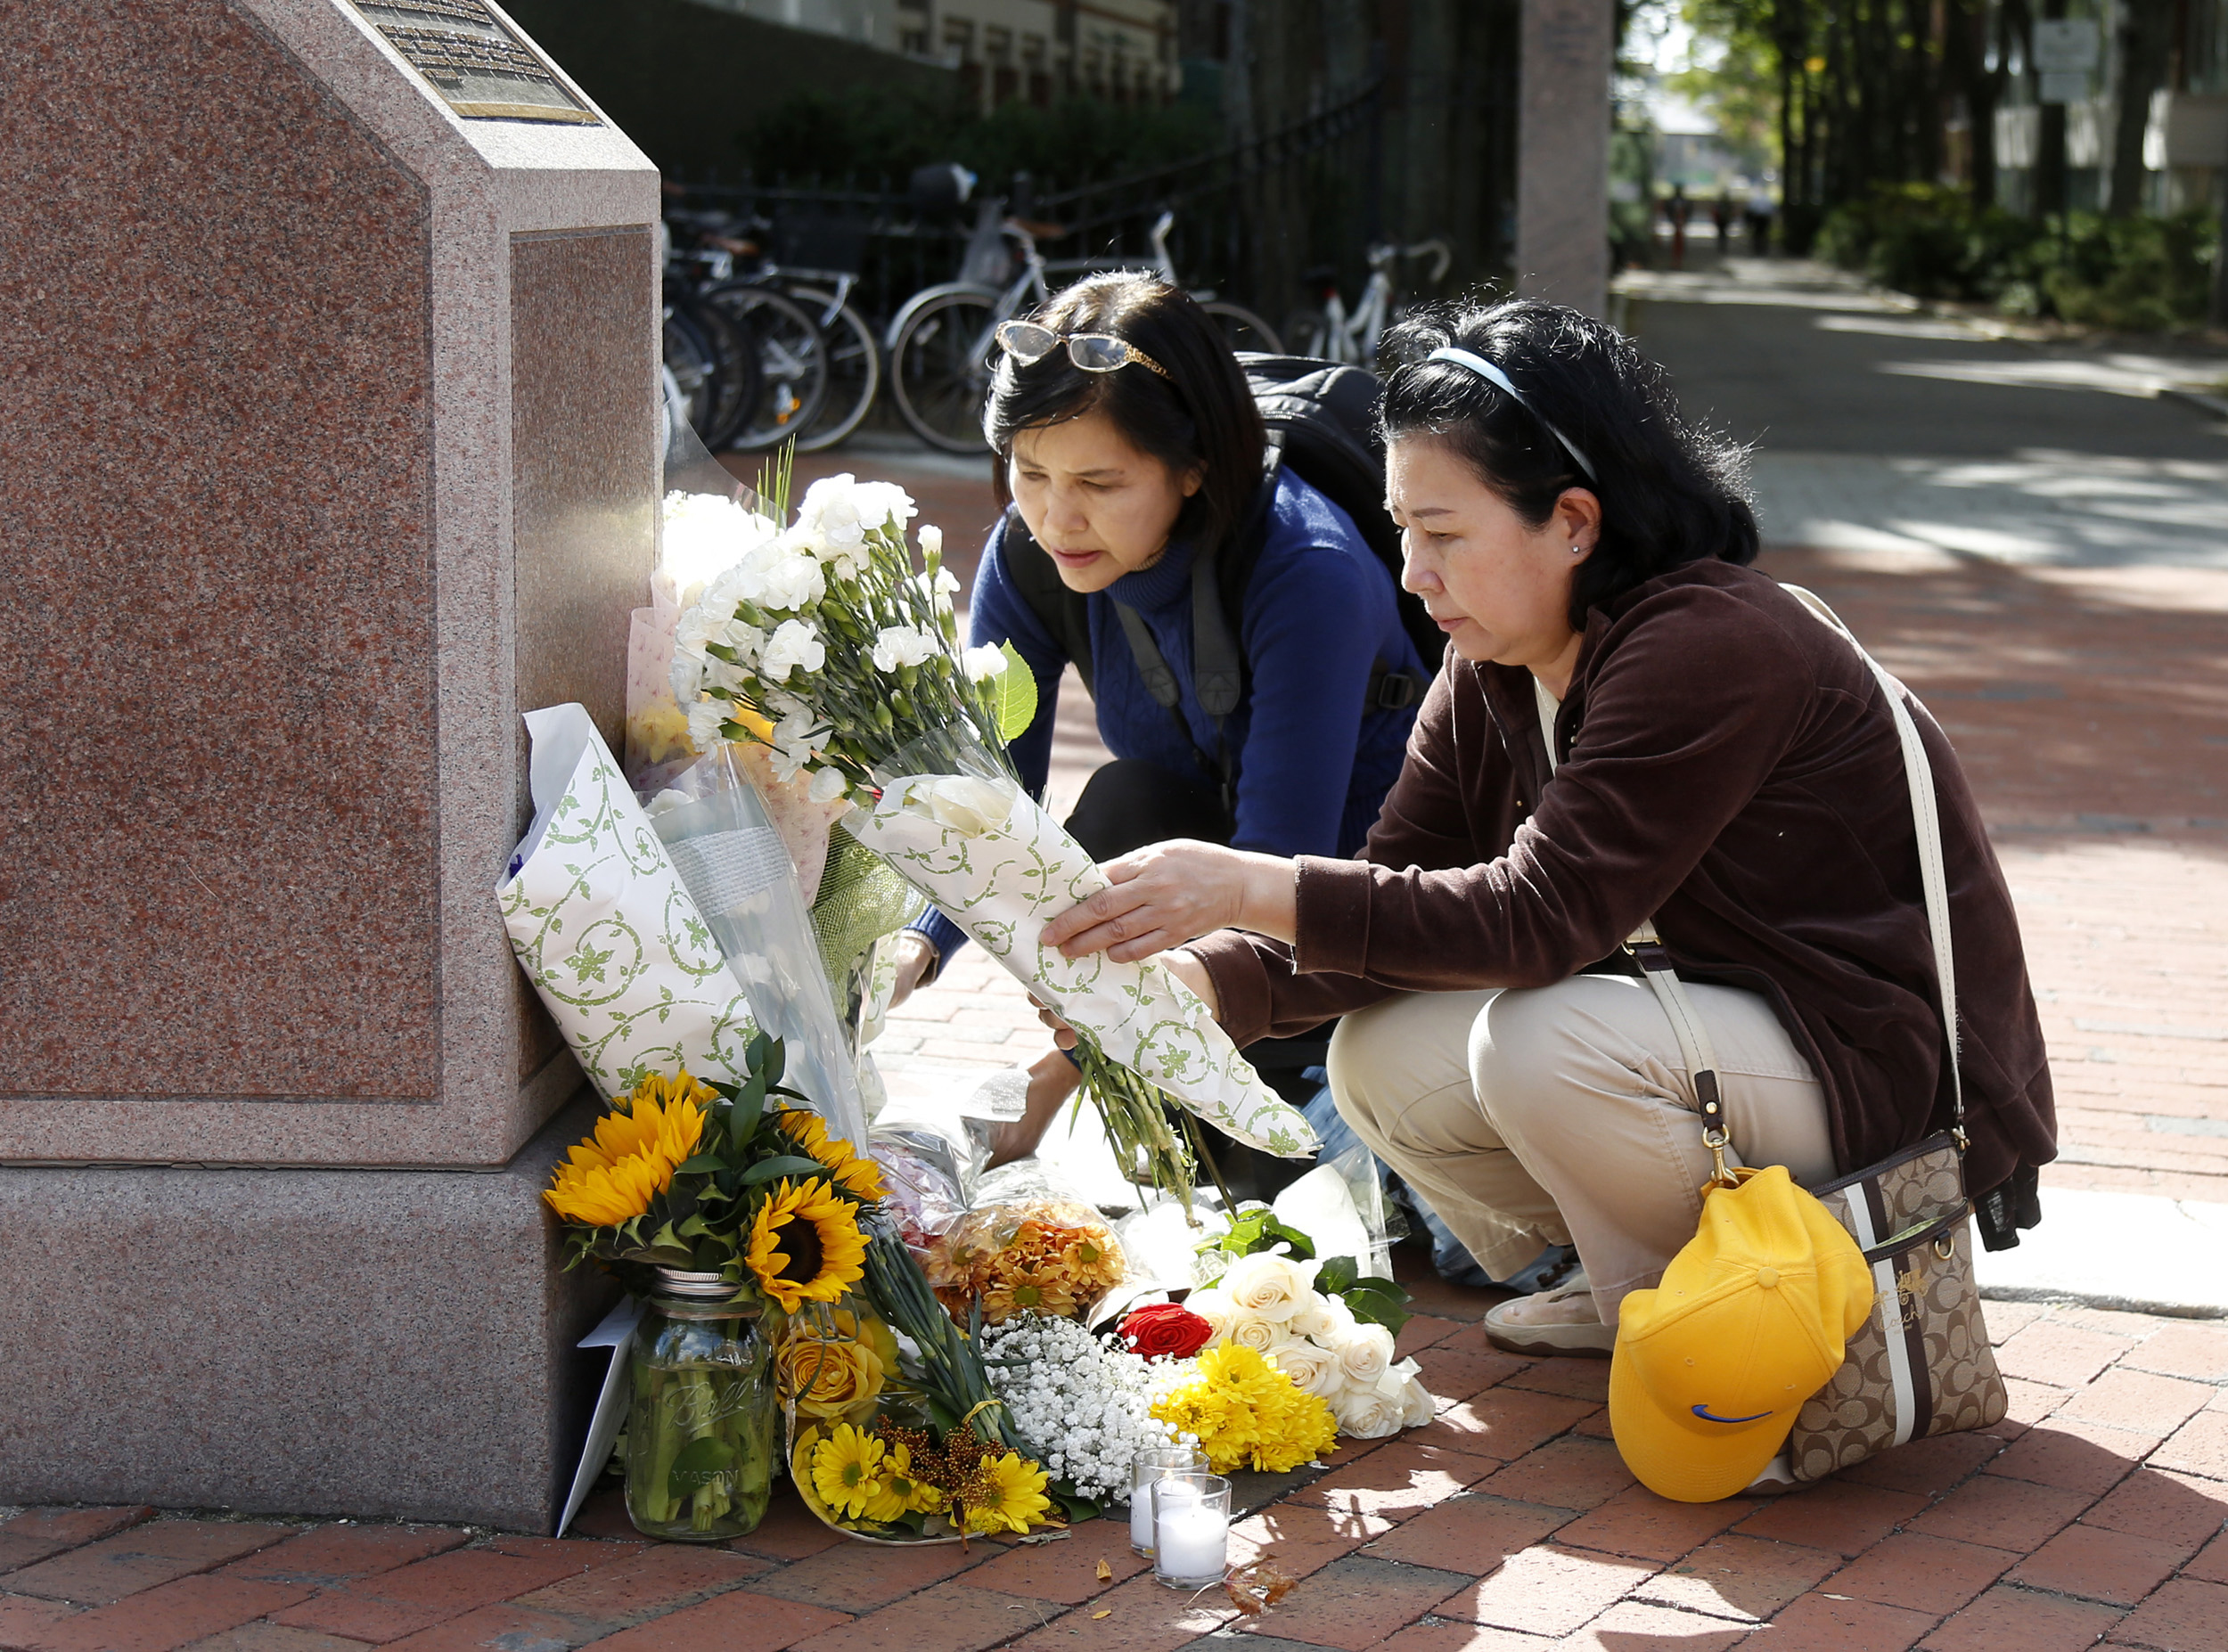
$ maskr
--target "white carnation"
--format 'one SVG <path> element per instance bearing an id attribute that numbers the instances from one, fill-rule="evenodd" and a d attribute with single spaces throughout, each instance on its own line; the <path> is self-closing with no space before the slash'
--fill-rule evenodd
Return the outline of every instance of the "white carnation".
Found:
<path id="1" fill-rule="evenodd" d="M 848 789 L 848 780 L 840 770 L 831 767 L 822 767 L 813 772 L 807 796 L 811 802 L 823 804 L 835 801 L 845 796 Z"/>
<path id="2" fill-rule="evenodd" d="M 1226 1271 L 1219 1283 L 1222 1290 L 1241 1308 L 1282 1324 L 1290 1321 L 1313 1292 L 1314 1265 L 1297 1263 L 1289 1257 L 1264 1252 L 1238 1258 Z"/>
<path id="3" fill-rule="evenodd" d="M 825 650 L 811 623 L 790 619 L 776 627 L 766 645 L 760 667 L 763 675 L 779 683 L 799 667 L 808 675 L 819 672 L 825 663 Z"/>
<path id="4" fill-rule="evenodd" d="M 870 532 L 891 523 L 900 534 L 918 512 L 915 502 L 900 486 L 889 482 L 870 482 L 855 485 L 854 505 L 858 519 Z"/>
<path id="5" fill-rule="evenodd" d="M 762 657 L 768 640 L 768 633 L 737 618 L 729 621 L 723 631 L 712 639 L 723 645 L 734 654 L 739 663 L 746 667 L 756 665 Z"/>
<path id="6" fill-rule="evenodd" d="M 662 508 L 659 564 L 653 583 L 660 598 L 682 608 L 699 601 L 708 584 L 771 537 L 778 530 L 768 519 L 745 511 L 736 500 L 718 495 L 688 494 L 676 491 L 667 494 Z"/>
<path id="7" fill-rule="evenodd" d="M 1395 1338 L 1389 1329 L 1379 1324 L 1358 1324 L 1336 1337 L 1331 1345 L 1350 1384 L 1374 1385 L 1386 1374 L 1393 1361 Z"/>
<path id="8" fill-rule="evenodd" d="M 967 649 L 962 655 L 963 670 L 971 682 L 982 683 L 997 677 L 1005 668 L 1006 658 L 1002 648 L 992 644 L 985 644 Z"/>
<path id="9" fill-rule="evenodd" d="M 940 527 L 924 523 L 918 531 L 918 541 L 924 557 L 936 558 L 941 556 L 943 549 L 943 535 Z"/>
<path id="10" fill-rule="evenodd" d="M 881 628 L 872 650 L 872 659 L 877 669 L 885 673 L 893 672 L 902 667 L 920 666 L 938 651 L 936 641 L 916 627 L 899 626 Z"/>
<path id="11" fill-rule="evenodd" d="M 792 612 L 819 601 L 825 593 L 824 571 L 813 557 L 784 542 L 777 542 L 756 552 L 745 562 L 739 585 L 741 599 L 774 611 Z"/>
<path id="12" fill-rule="evenodd" d="M 707 753 L 725 739 L 720 726 L 729 716 L 727 702 L 706 697 L 691 704 L 687 715 L 689 742 L 699 753 Z"/>

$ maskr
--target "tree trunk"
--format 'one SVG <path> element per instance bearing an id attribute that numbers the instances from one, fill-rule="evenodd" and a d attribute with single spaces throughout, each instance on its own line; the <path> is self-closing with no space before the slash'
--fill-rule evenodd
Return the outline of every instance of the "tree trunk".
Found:
<path id="1" fill-rule="evenodd" d="M 2067 110 L 2062 103 L 2039 104 L 2037 145 L 2033 174 L 2034 213 L 2039 217 L 2066 213 L 2069 208 L 2067 162 Z M 2043 0 L 2042 17 L 2054 20 L 2065 16 L 2065 0 Z M 2033 62 L 2032 34 L 2029 30 L 2027 60 Z"/>
<path id="2" fill-rule="evenodd" d="M 2122 12 L 2118 29 L 2119 73 L 2117 93 L 2117 105 L 2108 209 L 2111 217 L 2128 217 L 2140 210 L 2144 179 L 2143 146 L 2151 95 L 2164 82 L 2170 35 L 2172 0 L 2121 0 Z"/>

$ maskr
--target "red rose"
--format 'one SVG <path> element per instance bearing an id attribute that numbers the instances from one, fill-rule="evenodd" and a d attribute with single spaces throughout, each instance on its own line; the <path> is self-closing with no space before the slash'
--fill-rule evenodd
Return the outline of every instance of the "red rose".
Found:
<path id="1" fill-rule="evenodd" d="M 1155 1304 L 1134 1308 L 1122 1321 L 1118 1332 L 1133 1352 L 1147 1358 L 1186 1358 L 1200 1351 L 1213 1337 L 1213 1328 L 1206 1319 L 1176 1304 Z"/>

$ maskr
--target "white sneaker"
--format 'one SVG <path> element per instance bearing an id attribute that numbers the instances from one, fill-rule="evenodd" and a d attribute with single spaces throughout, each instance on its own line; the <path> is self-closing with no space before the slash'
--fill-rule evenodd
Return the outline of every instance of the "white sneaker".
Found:
<path id="1" fill-rule="evenodd" d="M 1545 1356 L 1566 1355 L 1608 1357 L 1615 1348 L 1616 1329 L 1601 1321 L 1582 1269 L 1569 1281 L 1554 1289 L 1514 1298 L 1487 1311 L 1483 1322 L 1487 1341 L 1506 1351 Z"/>

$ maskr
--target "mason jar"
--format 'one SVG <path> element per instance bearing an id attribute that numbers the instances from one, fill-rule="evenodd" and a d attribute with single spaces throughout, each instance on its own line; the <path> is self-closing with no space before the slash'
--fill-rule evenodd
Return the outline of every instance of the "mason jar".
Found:
<path id="1" fill-rule="evenodd" d="M 757 1306 L 733 1304 L 734 1285 L 716 1274 L 659 1268 L 630 1357 L 631 1399 L 626 1455 L 627 1501 L 631 1522 L 648 1537 L 688 1542 L 721 1542 L 752 1532 L 767 1507 L 778 1446 L 780 1410 L 774 1385 L 772 1336 Z"/>

